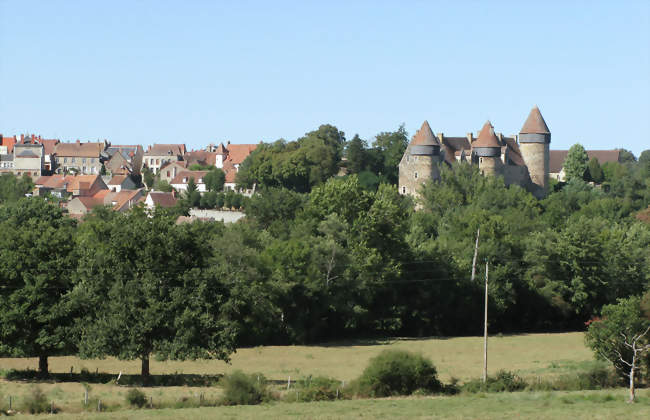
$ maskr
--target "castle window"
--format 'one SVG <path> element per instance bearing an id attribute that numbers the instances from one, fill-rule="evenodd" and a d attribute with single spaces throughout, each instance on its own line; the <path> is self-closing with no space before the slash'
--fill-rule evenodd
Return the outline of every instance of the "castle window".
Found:
<path id="1" fill-rule="evenodd" d="M 482 163 L 482 157 L 479 159 L 480 163 Z"/>
<path id="2" fill-rule="evenodd" d="M 402 193 L 405 194 L 406 194 L 406 187 L 403 186 L 402 189 Z"/>
<path id="3" fill-rule="evenodd" d="M 418 177 L 418 173 L 416 171 L 414 174 L 415 179 L 419 178 Z"/>

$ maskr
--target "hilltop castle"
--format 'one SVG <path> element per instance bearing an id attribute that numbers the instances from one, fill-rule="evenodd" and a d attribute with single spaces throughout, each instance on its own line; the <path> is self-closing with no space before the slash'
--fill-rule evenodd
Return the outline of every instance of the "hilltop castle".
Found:
<path id="1" fill-rule="evenodd" d="M 436 180 L 440 178 L 439 168 L 443 163 L 451 166 L 454 162 L 463 161 L 477 165 L 483 175 L 503 176 L 506 185 L 516 184 L 523 187 L 541 199 L 548 191 L 550 146 L 551 134 L 538 108 L 533 107 L 518 136 L 506 137 L 499 133 L 495 133 L 493 126 L 487 121 L 476 138 L 470 133 L 465 137 L 447 137 L 442 134 L 434 135 L 427 121 L 423 123 L 421 128 L 416 132 L 408 146 L 399 164 L 399 190 L 400 194 L 418 195 L 421 185 L 428 180 Z"/>

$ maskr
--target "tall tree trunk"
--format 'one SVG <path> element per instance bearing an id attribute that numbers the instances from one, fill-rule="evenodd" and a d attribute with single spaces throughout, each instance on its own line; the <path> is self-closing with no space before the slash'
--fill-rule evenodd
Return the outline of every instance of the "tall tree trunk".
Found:
<path id="1" fill-rule="evenodd" d="M 632 368 L 631 366 L 629 377 L 629 397 L 630 397 L 628 402 L 632 403 L 635 402 L 635 398 L 634 377 L 635 363 L 635 359 L 633 356 Z"/>
<path id="2" fill-rule="evenodd" d="M 39 356 L 39 374 L 44 377 L 49 375 L 48 374 L 49 369 L 48 366 L 48 356 L 44 355 L 40 355 L 42 356 Z"/>
<path id="3" fill-rule="evenodd" d="M 147 381 L 149 377 L 150 373 L 149 364 L 149 355 L 145 355 L 147 356 L 142 356 L 141 363 L 141 375 L 143 379 L 143 380 Z"/>

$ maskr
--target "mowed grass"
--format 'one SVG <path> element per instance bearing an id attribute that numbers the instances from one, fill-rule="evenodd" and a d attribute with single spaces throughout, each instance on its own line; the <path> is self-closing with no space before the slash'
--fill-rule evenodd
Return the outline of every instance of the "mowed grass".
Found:
<path id="1" fill-rule="evenodd" d="M 552 393 L 530 392 L 465 395 L 449 397 L 421 397 L 305 403 L 275 403 L 258 406 L 242 406 L 187 409 L 133 410 L 109 413 L 60 414 L 57 419 L 159 419 L 163 418 L 196 420 L 207 419 L 343 419 L 351 418 L 376 419 L 400 418 L 419 419 L 451 418 L 456 419 L 601 419 L 650 419 L 650 390 L 639 391 L 639 402 L 635 404 L 624 403 L 626 390 L 603 391 L 559 392 Z"/>
<path id="2" fill-rule="evenodd" d="M 390 339 L 383 341 L 353 341 L 307 346 L 264 346 L 240 349 L 233 355 L 230 365 L 220 361 L 151 361 L 151 374 L 222 374 L 238 369 L 248 372 L 261 372 L 269 379 L 278 381 L 285 380 L 290 376 L 294 379 L 310 375 L 331 377 L 347 382 L 359 376 L 371 358 L 386 348 L 403 349 L 419 353 L 432 359 L 443 381 L 448 381 L 453 377 L 463 381 L 478 377 L 482 374 L 483 358 L 483 337 L 457 337 L 452 338 L 402 339 Z M 584 346 L 584 333 L 531 334 L 489 337 L 488 373 L 493 374 L 502 369 L 517 371 L 523 376 L 547 376 L 585 369 L 594 364 L 592 351 Z M 122 361 L 112 358 L 101 360 L 82 360 L 76 357 L 51 357 L 49 371 L 59 373 L 78 372 L 83 368 L 93 372 L 140 374 L 140 361 Z M 14 359 L 0 358 L 0 369 L 37 369 L 37 358 Z"/>

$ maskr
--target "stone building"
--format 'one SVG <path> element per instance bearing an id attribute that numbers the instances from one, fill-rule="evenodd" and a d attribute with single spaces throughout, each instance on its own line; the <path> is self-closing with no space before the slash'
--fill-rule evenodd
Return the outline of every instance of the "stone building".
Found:
<path id="1" fill-rule="evenodd" d="M 507 185 L 515 184 L 521 186 L 540 198 L 545 196 L 548 189 L 550 145 L 551 134 L 538 108 L 533 107 L 518 136 L 507 137 L 495 132 L 492 125 L 488 120 L 484 125 L 475 139 L 471 132 L 464 137 L 447 137 L 441 133 L 435 136 L 426 120 L 412 138 L 399 164 L 399 192 L 417 197 L 422 184 L 429 179 L 436 180 L 440 178 L 439 171 L 441 165 L 451 165 L 459 161 L 477 165 L 482 174 L 489 176 L 501 176 Z"/>
<path id="2" fill-rule="evenodd" d="M 144 155 L 143 165 L 146 166 L 156 174 L 165 163 L 178 161 L 182 161 L 186 152 L 186 148 L 185 144 L 154 144 L 150 146 Z"/>
<path id="3" fill-rule="evenodd" d="M 73 143 L 62 142 L 57 144 L 55 148 L 55 153 L 56 173 L 65 173 L 72 172 L 83 175 L 89 175 L 100 174 L 101 170 L 102 164 L 107 158 L 104 150 L 109 146 L 109 142 L 81 142 L 78 140 Z"/>

